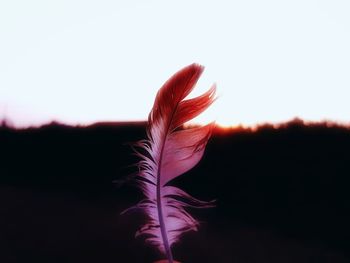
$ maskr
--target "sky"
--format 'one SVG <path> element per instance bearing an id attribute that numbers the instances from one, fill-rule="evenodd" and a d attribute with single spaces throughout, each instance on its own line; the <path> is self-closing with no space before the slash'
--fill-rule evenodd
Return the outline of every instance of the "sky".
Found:
<path id="1" fill-rule="evenodd" d="M 215 82 L 217 86 L 218 99 L 214 105 L 193 122 L 204 123 L 214 120 L 220 125 L 254 125 L 267 122 L 278 123 L 298 117 L 310 121 L 330 120 L 350 124 L 350 1 L 344 0 L 323 1 L 309 0 L 279 1 L 266 0 L 228 1 L 162 0 L 94 1 L 84 0 L 38 1 L 0 0 L 0 119 L 7 119 L 16 127 L 37 126 L 54 120 L 69 124 L 89 124 L 102 121 L 131 121 L 146 120 L 153 103 L 156 92 L 169 77 L 184 66 L 196 62 L 206 68 L 192 96 L 198 95 L 207 90 Z"/>

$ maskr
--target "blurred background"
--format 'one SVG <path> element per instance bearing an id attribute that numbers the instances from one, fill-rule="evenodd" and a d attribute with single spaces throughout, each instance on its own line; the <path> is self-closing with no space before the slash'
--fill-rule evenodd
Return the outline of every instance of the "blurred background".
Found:
<path id="1" fill-rule="evenodd" d="M 53 120 L 70 124 L 89 124 L 99 121 L 125 121 L 146 120 L 157 91 L 170 76 L 184 66 L 195 62 L 204 65 L 206 69 L 193 95 L 199 95 L 216 81 L 220 98 L 203 116 L 193 121 L 197 123 L 205 123 L 214 119 L 221 125 L 229 126 L 242 124 L 246 126 L 269 122 L 277 123 L 291 120 L 295 117 L 310 121 L 330 120 L 349 124 L 350 108 L 348 104 L 350 81 L 349 73 L 350 67 L 350 2 L 345 0 L 328 1 L 312 0 L 279 1 L 275 0 L 224 1 L 170 0 L 93 1 L 89 0 L 35 1 L 14 0 L 0 2 L 0 118 L 8 118 L 16 127 L 37 126 Z"/>

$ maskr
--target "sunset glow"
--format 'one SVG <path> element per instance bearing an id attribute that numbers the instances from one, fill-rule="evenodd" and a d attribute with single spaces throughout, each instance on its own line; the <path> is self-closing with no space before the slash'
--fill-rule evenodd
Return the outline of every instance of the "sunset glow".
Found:
<path id="1" fill-rule="evenodd" d="M 273 1 L 162 1 L 158 0 L 144 1 L 101 1 L 97 2 L 77 0 L 65 1 L 18 1 L 1 1 L 0 7 L 0 119 L 7 119 L 9 124 L 17 127 L 34 126 L 54 121 L 70 124 L 88 124 L 104 121 L 132 121 L 145 120 L 152 106 L 156 92 L 171 75 L 183 67 L 194 62 L 201 64 L 206 68 L 193 95 L 198 95 L 209 89 L 214 82 L 217 86 L 218 99 L 209 110 L 193 122 L 204 123 L 214 119 L 222 126 L 253 125 L 266 122 L 280 123 L 297 117 L 307 121 L 330 121 L 349 124 L 350 120 L 350 15 L 350 2 L 345 0 L 333 1 L 298 0 L 289 2 Z"/>

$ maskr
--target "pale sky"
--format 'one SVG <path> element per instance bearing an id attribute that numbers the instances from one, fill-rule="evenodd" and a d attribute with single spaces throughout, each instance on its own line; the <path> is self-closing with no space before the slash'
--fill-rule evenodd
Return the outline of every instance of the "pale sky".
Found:
<path id="1" fill-rule="evenodd" d="M 70 124 L 88 124 L 98 121 L 146 120 L 153 103 L 156 92 L 171 75 L 183 67 L 194 62 L 201 64 L 206 68 L 193 95 L 199 95 L 216 82 L 219 98 L 215 104 L 196 121 L 202 123 L 215 119 L 221 125 L 252 125 L 265 122 L 281 122 L 297 117 L 312 121 L 328 120 L 350 123 L 350 0 L 319 1 L 305 0 L 283 1 L 279 0 L 211 1 L 156 0 L 94 1 L 83 0 L 37 1 L 1 0 L 0 5 L 0 118 L 8 118 L 18 127 L 41 124 L 54 120 Z"/>

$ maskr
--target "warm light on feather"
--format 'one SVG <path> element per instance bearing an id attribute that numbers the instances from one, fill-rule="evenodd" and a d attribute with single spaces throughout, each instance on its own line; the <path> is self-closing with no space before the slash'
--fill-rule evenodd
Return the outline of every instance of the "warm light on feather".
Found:
<path id="1" fill-rule="evenodd" d="M 168 185 L 170 181 L 191 169 L 201 160 L 213 127 L 213 123 L 204 126 L 187 129 L 179 129 L 183 124 L 199 115 L 213 103 L 216 88 L 214 86 L 202 95 L 191 99 L 185 99 L 193 89 L 203 71 L 203 67 L 197 64 L 192 64 L 179 71 L 166 82 L 158 92 L 152 109 L 149 115 L 147 135 L 147 139 L 136 144 L 141 150 L 136 152 L 137 156 L 141 158 L 139 164 L 138 184 L 146 198 L 138 203 L 135 207 L 143 210 L 148 216 L 147 224 L 140 228 L 136 235 L 145 235 L 147 243 L 155 246 L 165 255 L 170 263 L 174 262 L 170 246 L 176 242 L 183 233 L 193 230 L 197 231 L 198 223 L 184 208 L 189 207 L 203 208 L 213 206 L 213 202 L 205 202 L 194 198 L 177 187 Z"/>

